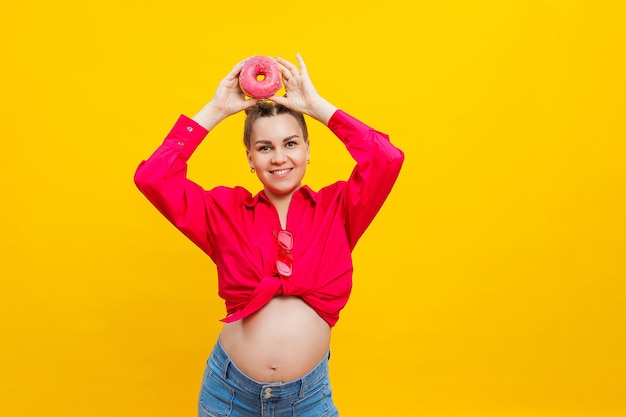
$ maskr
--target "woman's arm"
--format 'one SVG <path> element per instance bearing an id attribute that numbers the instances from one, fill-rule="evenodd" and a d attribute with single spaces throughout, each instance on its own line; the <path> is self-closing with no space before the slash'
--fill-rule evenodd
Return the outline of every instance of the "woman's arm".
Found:
<path id="1" fill-rule="evenodd" d="M 213 246 L 206 232 L 209 228 L 208 203 L 208 196 L 200 186 L 187 178 L 187 161 L 193 152 L 206 136 L 207 132 L 202 126 L 182 114 L 163 142 L 149 158 L 140 163 L 135 173 L 134 180 L 137 187 L 161 214 L 195 243 L 210 255 Z"/>
<path id="2" fill-rule="evenodd" d="M 210 130 L 227 117 L 253 105 L 257 100 L 246 100 L 237 83 L 237 77 L 245 61 L 240 61 L 220 83 L 211 101 L 192 119 L 182 115 L 163 142 L 147 160 L 141 162 L 136 171 L 134 179 L 138 188 L 155 207 L 172 223 L 203 250 L 211 256 L 213 245 L 210 232 L 212 219 L 211 207 L 215 206 L 214 196 L 187 178 L 187 161 L 206 136 Z"/>
<path id="3" fill-rule="evenodd" d="M 404 153 L 390 142 L 388 135 L 372 128 L 339 109 L 331 118 L 328 125 L 329 129 L 342 141 L 353 158 L 357 163 L 343 189 L 342 194 L 342 205 L 346 228 L 351 248 L 355 246 L 358 240 L 365 231 L 380 209 L 393 187 L 401 169 L 404 159 Z"/>
<path id="4" fill-rule="evenodd" d="M 340 110 L 318 94 L 311 81 L 307 68 L 301 56 L 297 54 L 300 70 L 293 64 L 281 58 L 277 58 L 287 93 L 287 97 L 274 96 L 271 99 L 292 109 L 302 112 L 324 124 L 344 143 L 351 155 L 357 163 L 348 181 L 343 184 L 342 199 L 343 214 L 346 221 L 346 228 L 351 247 L 354 247 L 383 204 L 391 190 L 399 174 L 404 158 L 403 152 L 392 144 L 386 134 L 377 131 Z"/>

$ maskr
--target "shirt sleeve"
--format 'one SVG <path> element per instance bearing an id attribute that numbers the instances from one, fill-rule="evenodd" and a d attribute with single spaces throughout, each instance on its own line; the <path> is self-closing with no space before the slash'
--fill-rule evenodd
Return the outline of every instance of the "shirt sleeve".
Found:
<path id="1" fill-rule="evenodd" d="M 346 184 L 342 197 L 342 208 L 349 240 L 352 249 L 380 209 L 390 192 L 398 176 L 404 160 L 404 153 L 390 142 L 388 135 L 377 131 L 342 111 L 338 109 L 329 120 L 328 127 L 345 145 L 347 149 L 357 164 L 353 170 Z"/>
<path id="2" fill-rule="evenodd" d="M 181 115 L 163 142 L 149 158 L 140 163 L 135 173 L 134 180 L 139 189 L 145 196 L 163 215 L 206 253 L 211 255 L 213 246 L 208 233 L 209 228 L 208 193 L 197 184 L 187 178 L 187 161 L 208 133 L 206 129 L 187 116 Z"/>

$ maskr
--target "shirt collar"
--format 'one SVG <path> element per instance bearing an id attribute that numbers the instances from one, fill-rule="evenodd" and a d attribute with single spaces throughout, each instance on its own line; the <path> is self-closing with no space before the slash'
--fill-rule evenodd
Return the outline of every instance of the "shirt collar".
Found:
<path id="1" fill-rule="evenodd" d="M 262 190 L 253 196 L 246 197 L 243 202 L 247 207 L 254 207 L 258 203 L 259 199 L 269 202 L 269 200 L 265 194 L 263 190 Z M 303 195 L 303 197 L 308 198 L 314 203 L 316 203 L 317 197 L 317 193 L 311 189 L 308 185 L 304 185 L 294 192 L 294 196 L 299 193 Z"/>

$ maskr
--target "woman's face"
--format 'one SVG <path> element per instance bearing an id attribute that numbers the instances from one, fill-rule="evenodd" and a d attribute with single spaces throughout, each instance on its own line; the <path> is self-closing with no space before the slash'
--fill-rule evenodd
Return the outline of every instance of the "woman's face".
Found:
<path id="1" fill-rule="evenodd" d="M 248 160 L 251 168 L 255 169 L 258 177 L 263 184 L 266 195 L 271 201 L 291 196 L 301 185 L 306 169 L 307 161 L 309 157 L 309 143 L 304 140 L 302 130 L 294 117 L 289 114 L 281 114 L 276 116 L 259 118 L 253 123 L 250 139 L 250 147 L 247 151 Z"/>

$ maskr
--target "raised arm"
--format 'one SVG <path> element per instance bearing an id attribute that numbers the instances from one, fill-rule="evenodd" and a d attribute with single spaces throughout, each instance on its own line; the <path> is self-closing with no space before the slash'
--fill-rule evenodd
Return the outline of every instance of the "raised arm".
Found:
<path id="1" fill-rule="evenodd" d="M 282 58 L 276 58 L 282 73 L 287 96 L 283 97 L 278 96 L 270 97 L 273 101 L 305 114 L 326 125 L 344 143 L 351 155 L 357 163 L 348 181 L 343 184 L 342 199 L 343 214 L 346 221 L 346 228 L 351 247 L 355 246 L 358 240 L 383 205 L 397 178 L 404 160 L 404 153 L 392 144 L 386 134 L 379 132 L 340 110 L 325 99 L 317 92 L 312 83 L 305 63 L 301 56 L 297 54 L 299 67 Z"/>
<path id="2" fill-rule="evenodd" d="M 404 153 L 390 142 L 388 135 L 372 128 L 339 109 L 332 117 L 328 125 L 329 129 L 343 142 L 353 158 L 357 163 L 343 189 L 342 194 L 342 205 L 349 242 L 352 249 L 374 218 L 382 206 L 392 189 L 401 169 L 404 159 Z"/>
<path id="3" fill-rule="evenodd" d="M 210 236 L 207 232 L 211 227 L 211 207 L 215 206 L 214 195 L 208 193 L 197 184 L 187 178 L 187 161 L 209 132 L 227 117 L 255 104 L 257 100 L 246 100 L 238 85 L 237 78 L 244 61 L 237 63 L 220 83 L 211 101 L 204 106 L 192 119 L 182 115 L 163 142 L 148 159 L 141 162 L 135 173 L 135 184 L 146 197 L 165 217 L 201 248 L 210 255 L 213 247 Z"/>

